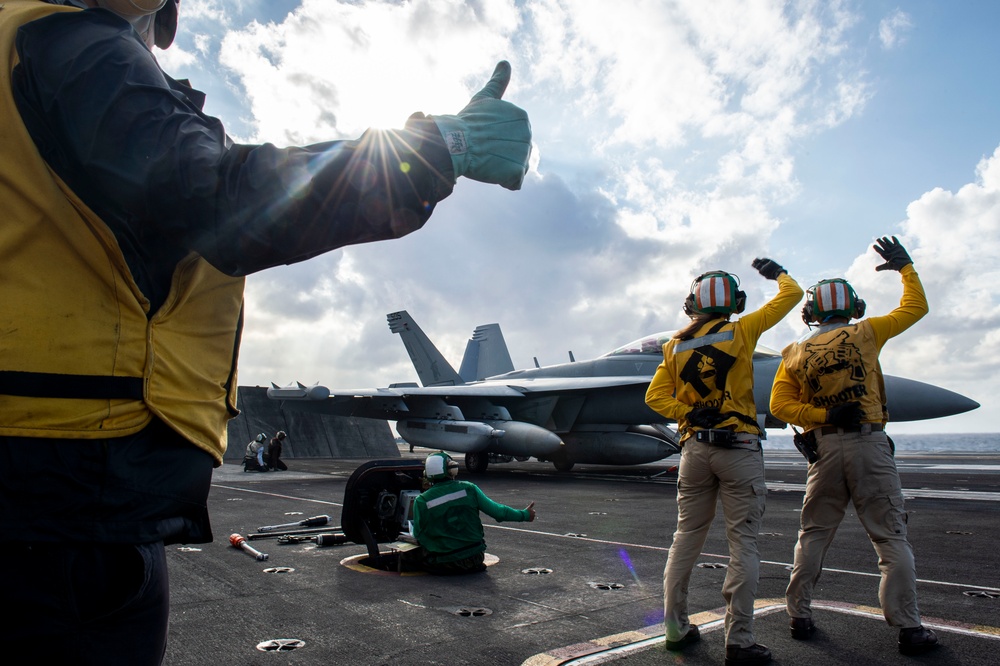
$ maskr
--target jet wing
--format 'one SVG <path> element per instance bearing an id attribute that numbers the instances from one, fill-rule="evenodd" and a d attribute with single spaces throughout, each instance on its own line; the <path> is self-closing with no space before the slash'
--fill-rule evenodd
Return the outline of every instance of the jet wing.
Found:
<path id="1" fill-rule="evenodd" d="M 282 400 L 288 409 L 336 415 L 394 420 L 412 415 L 415 411 L 427 415 L 429 404 L 458 402 L 466 404 L 479 401 L 512 407 L 520 401 L 547 396 L 554 396 L 561 400 L 569 400 L 591 392 L 620 387 L 637 387 L 644 393 L 649 381 L 649 377 L 637 376 L 606 377 L 555 377 L 521 378 L 510 382 L 493 380 L 450 386 L 395 385 L 383 388 L 335 389 L 313 386 L 307 391 L 295 391 L 295 387 L 273 387 L 267 390 L 269 398 Z"/>

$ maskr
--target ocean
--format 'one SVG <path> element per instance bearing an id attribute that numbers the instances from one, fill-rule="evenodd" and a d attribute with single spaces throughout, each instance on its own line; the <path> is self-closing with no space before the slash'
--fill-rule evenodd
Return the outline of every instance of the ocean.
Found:
<path id="1" fill-rule="evenodd" d="M 1000 453 L 1000 433 L 961 433 L 929 434 L 892 434 L 890 425 L 889 434 L 899 452 L 929 452 L 939 453 L 943 452 L 964 453 Z M 768 431 L 768 436 L 764 443 L 764 450 L 795 450 L 790 429 L 787 434 L 773 434 L 775 431 Z"/>

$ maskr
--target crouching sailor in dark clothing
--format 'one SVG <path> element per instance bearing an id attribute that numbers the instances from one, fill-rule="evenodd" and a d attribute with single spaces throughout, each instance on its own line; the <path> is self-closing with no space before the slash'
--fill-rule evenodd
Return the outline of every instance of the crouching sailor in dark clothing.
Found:
<path id="1" fill-rule="evenodd" d="M 288 467 L 281 459 L 283 447 L 283 442 L 288 435 L 284 431 L 278 431 L 275 436 L 270 440 L 266 456 L 267 460 L 267 464 L 272 471 L 287 471 Z"/>
<path id="2" fill-rule="evenodd" d="M 535 520 L 534 502 L 520 510 L 495 502 L 488 497 L 473 483 L 456 480 L 459 465 L 444 452 L 435 452 L 425 459 L 425 476 L 431 486 L 416 499 L 414 505 L 414 535 L 424 550 L 421 568 L 431 573 L 445 575 L 471 573 L 485 571 L 484 554 L 486 547 L 482 522 L 479 515 L 480 510 L 499 522 L 507 521 L 528 522 Z"/>

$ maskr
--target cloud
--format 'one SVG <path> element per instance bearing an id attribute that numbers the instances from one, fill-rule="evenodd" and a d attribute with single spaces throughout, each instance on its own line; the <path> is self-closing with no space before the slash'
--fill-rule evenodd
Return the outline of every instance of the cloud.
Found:
<path id="1" fill-rule="evenodd" d="M 1000 334 L 1000 224 L 1000 150 L 999 146 L 992 155 L 983 158 L 975 168 L 975 180 L 952 192 L 939 188 L 928 191 L 906 208 L 907 218 L 902 222 L 900 239 L 913 259 L 928 298 L 930 313 L 912 328 L 887 344 L 881 358 L 885 371 L 951 388 L 962 387 L 962 392 L 983 404 L 979 412 L 990 413 L 1000 407 Z M 875 273 L 873 269 L 880 261 L 870 248 L 865 255 L 857 258 L 848 273 L 848 278 L 867 302 L 869 315 L 887 313 L 898 304 L 901 290 L 894 272 Z"/>
<path id="2" fill-rule="evenodd" d="M 914 27 L 911 19 L 909 15 L 901 10 L 897 9 L 890 15 L 880 21 L 878 29 L 878 35 L 881 46 L 886 50 L 891 50 L 901 45 L 906 39 L 908 33 Z"/>
<path id="3" fill-rule="evenodd" d="M 296 267 L 277 269 L 253 278 L 242 369 L 248 378 L 299 365 L 326 376 L 396 381 L 362 355 L 334 352 L 336 346 L 359 344 L 369 332 L 376 344 L 394 349 L 399 345 L 384 329 L 384 313 L 408 307 L 419 322 L 430 318 L 457 363 L 473 325 L 501 320 L 517 365 L 538 354 L 555 363 L 572 348 L 578 357 L 595 356 L 629 340 L 684 323 L 680 307 L 692 277 L 712 267 L 739 273 L 753 301 L 760 302 L 774 290 L 749 267 L 780 223 L 770 209 L 795 195 L 794 143 L 848 119 L 864 105 L 868 92 L 864 76 L 845 55 L 845 34 L 857 19 L 847 11 L 773 2 L 663 3 L 641 0 L 615 5 L 585 0 L 542 0 L 520 7 L 512 2 L 470 3 L 440 0 L 352 3 L 307 0 L 279 22 L 234 27 L 220 40 L 219 59 L 244 90 L 252 114 L 251 139 L 289 144 L 356 136 L 372 123 L 401 121 L 414 109 L 458 111 L 503 56 L 511 59 L 515 73 L 506 97 L 529 109 L 535 134 L 537 170 L 517 194 L 465 181 L 442 203 L 425 229 L 399 241 L 350 248 Z M 305 329 L 330 342 L 320 361 L 311 361 L 293 338 Z"/>
<path id="4" fill-rule="evenodd" d="M 240 76 L 252 112 L 254 133 L 248 140 L 276 142 L 280 145 L 297 145 L 360 135 L 368 126 L 399 127 L 413 111 L 456 112 L 470 99 L 469 81 L 482 85 L 489 78 L 493 63 L 500 59 L 518 19 L 513 3 L 501 0 L 484 3 L 468 3 L 455 0 L 422 0 L 411 3 L 380 2 L 354 3 L 306 0 L 280 23 L 255 23 L 231 32 L 221 41 L 220 62 Z M 475 59 L 463 56 L 474 51 Z"/>
<path id="5" fill-rule="evenodd" d="M 532 171 L 520 193 L 463 180 L 421 231 L 400 240 L 347 248 L 296 266 L 273 269 L 251 277 L 240 375 L 250 383 L 299 379 L 347 387 L 416 379 L 401 346 L 385 326 L 385 313 L 407 308 L 456 366 L 474 325 L 501 322 L 516 366 L 563 361 L 570 349 L 579 358 L 595 356 L 648 333 L 682 326 L 681 304 L 693 277 L 714 267 L 736 272 L 753 308 L 775 292 L 749 265 L 753 257 L 770 255 L 772 237 L 785 222 L 777 213 L 803 197 L 795 157 L 812 138 L 859 117 L 877 90 L 866 69 L 861 16 L 845 3 L 631 0 L 610 6 L 601 0 L 490 1 L 433 0 L 345 2 L 306 0 L 289 12 L 265 3 L 240 3 L 224 14 L 218 0 L 185 0 L 196 19 L 178 67 L 209 77 L 211 95 L 228 101 L 237 118 L 225 118 L 242 141 L 289 145 L 358 137 L 368 126 L 399 126 L 411 112 L 456 113 L 481 86 L 501 57 L 513 62 L 513 79 L 505 97 L 529 110 L 534 132 Z M 952 378 L 982 376 L 964 349 L 999 359 L 996 291 L 997 203 L 1000 160 L 995 153 L 980 164 L 975 181 L 953 193 L 934 189 L 910 204 L 900 232 L 919 267 L 931 300 L 932 314 L 886 348 L 886 362 L 900 374 L 949 385 Z M 898 303 L 899 282 L 872 270 L 876 259 L 871 251 L 856 259 L 848 274 L 877 314 Z M 897 47 L 913 25 L 908 15 L 898 10 L 879 25 L 883 47 Z M 761 341 L 779 348 L 803 329 L 794 313 Z"/>

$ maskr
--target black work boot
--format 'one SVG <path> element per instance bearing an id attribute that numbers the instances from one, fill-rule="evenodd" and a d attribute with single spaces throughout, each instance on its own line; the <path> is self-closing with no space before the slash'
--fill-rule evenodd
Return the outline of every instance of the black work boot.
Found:
<path id="1" fill-rule="evenodd" d="M 789 625 L 792 638 L 799 640 L 806 640 L 810 638 L 815 631 L 816 627 L 811 618 L 791 618 Z"/>
<path id="2" fill-rule="evenodd" d="M 725 666 L 761 666 L 770 662 L 772 658 L 771 652 L 765 645 L 755 644 L 748 647 L 730 646 L 726 646 L 726 651 Z"/>
<path id="3" fill-rule="evenodd" d="M 700 641 L 700 631 L 697 625 L 691 624 L 687 633 L 678 640 L 676 641 L 666 640 L 666 646 L 668 650 L 681 650 L 690 645 Z"/>
<path id="4" fill-rule="evenodd" d="M 925 628 L 922 625 L 914 628 L 905 628 L 900 630 L 899 634 L 898 645 L 900 653 L 907 655 L 915 655 L 923 653 L 938 647 L 938 639 L 936 635 L 932 630 Z"/>

